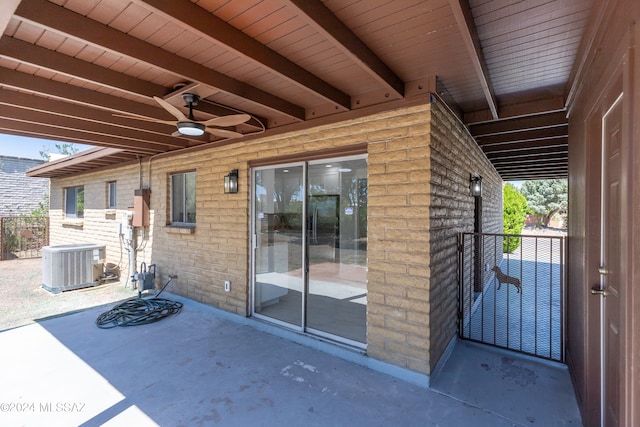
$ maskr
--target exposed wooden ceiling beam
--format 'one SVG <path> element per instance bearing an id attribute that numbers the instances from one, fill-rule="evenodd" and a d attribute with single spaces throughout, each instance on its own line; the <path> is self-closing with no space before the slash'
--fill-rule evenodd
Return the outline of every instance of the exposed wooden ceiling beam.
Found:
<path id="1" fill-rule="evenodd" d="M 536 176 L 530 175 L 507 175 L 501 176 L 504 181 L 517 181 L 538 180 L 561 179 L 566 179 L 568 176 L 568 171 L 567 173 L 547 174 L 540 175 Z"/>
<path id="2" fill-rule="evenodd" d="M 494 121 L 469 126 L 470 132 L 475 138 L 493 135 L 510 133 L 515 132 L 520 132 L 527 129 L 538 129 L 562 126 L 567 126 L 568 123 L 565 112 L 560 111 L 547 114 L 542 114 L 531 116 Z"/>
<path id="3" fill-rule="evenodd" d="M 548 171 L 554 170 L 567 169 L 567 162 L 562 163 L 559 159 L 553 159 L 548 161 L 545 161 L 544 167 L 542 168 L 537 165 L 530 163 L 511 163 L 507 164 L 499 165 L 498 169 L 503 172 L 510 171 L 515 171 L 525 169 L 536 169 Z"/>
<path id="4" fill-rule="evenodd" d="M 551 171 L 535 171 L 530 173 L 518 171 L 507 171 L 500 173 L 500 176 L 506 181 L 538 180 L 559 179 L 567 178 L 568 174 L 568 170 L 553 170 Z"/>
<path id="5" fill-rule="evenodd" d="M 0 105 L 0 117 L 15 122 L 15 126 L 5 122 L 3 127 L 22 131 L 29 130 L 30 125 L 34 127 L 34 133 L 47 133 L 51 135 L 56 135 L 61 138 L 80 139 L 91 145 L 99 145 L 126 149 L 149 153 L 155 153 L 168 151 L 167 146 L 138 138 L 130 138 L 122 135 L 122 131 L 115 127 L 86 122 L 80 119 L 76 119 L 24 109 Z"/>
<path id="6" fill-rule="evenodd" d="M 30 169 L 27 173 L 27 176 L 32 176 L 40 172 L 47 172 L 57 168 L 58 167 L 63 164 L 67 167 L 76 165 L 81 165 L 85 162 L 103 158 L 107 156 L 114 155 L 122 152 L 122 150 L 113 148 L 92 148 L 94 149 L 89 149 L 75 155 L 48 162 Z"/>
<path id="7" fill-rule="evenodd" d="M 361 67 L 367 71 L 390 91 L 397 96 L 404 97 L 404 82 L 366 45 L 320 1 L 298 0 L 288 0 L 288 3 L 298 9 L 300 13 L 314 29 L 322 33 L 325 38 L 333 40 L 341 51 Z"/>
<path id="8" fill-rule="evenodd" d="M 568 170 L 566 171 L 558 171 L 554 172 L 540 171 L 528 171 L 509 173 L 500 174 L 504 181 L 513 181 L 534 180 L 557 179 L 562 179 L 568 177 Z"/>
<path id="9" fill-rule="evenodd" d="M 133 58 L 159 68 L 187 80 L 199 82 L 265 107 L 300 121 L 305 120 L 305 113 L 304 108 L 252 86 L 244 83 L 197 63 L 171 53 L 151 44 L 94 21 L 81 15 L 45 0 L 30 0 L 21 2 L 14 15 L 21 19 L 110 51 Z"/>
<path id="10" fill-rule="evenodd" d="M 537 171 L 532 173 L 510 172 L 505 172 L 500 174 L 501 178 L 505 181 L 516 181 L 539 180 L 543 180 L 566 179 L 568 176 L 568 171 L 566 170 L 558 171 Z"/>
<path id="11" fill-rule="evenodd" d="M 4 33 L 7 27 L 21 0 L 3 0 L 0 4 L 0 38 Z"/>
<path id="12" fill-rule="evenodd" d="M 0 86 L 62 100 L 103 110 L 113 113 L 137 115 L 151 118 L 166 119 L 174 119 L 164 109 L 159 106 L 145 104 L 72 85 L 66 84 L 13 70 L 4 69 L 0 76 Z M 218 106 L 206 100 L 200 100 L 197 110 L 218 116 L 229 114 L 230 110 L 222 106 Z M 134 120 L 128 120 L 130 127 L 135 127 L 167 134 L 166 125 L 149 123 L 144 126 Z M 262 128 L 258 122 L 265 119 L 256 118 L 250 122 L 238 126 L 240 132 L 253 132 Z"/>
<path id="13" fill-rule="evenodd" d="M 219 117 L 235 113 L 231 110 L 206 99 L 200 99 L 198 102 L 196 114 L 199 112 L 207 113 Z M 261 117 L 257 117 L 251 114 L 252 118 L 248 122 L 238 125 L 236 131 L 243 133 L 245 132 L 253 132 L 261 130 L 265 128 L 264 123 L 267 123 L 267 120 Z"/>
<path id="14" fill-rule="evenodd" d="M 513 152 L 529 149 L 535 149 L 544 150 L 550 147 L 568 147 L 568 138 L 560 138 L 539 140 L 499 145 L 483 146 L 482 149 L 488 156 L 490 153 Z"/>
<path id="15" fill-rule="evenodd" d="M 168 20 L 190 27 L 201 36 L 227 48 L 262 66 L 270 69 L 283 78 L 318 95 L 328 101 L 341 107 L 339 111 L 344 111 L 351 108 L 351 101 L 348 95 L 322 80 L 286 58 L 214 15 L 207 12 L 189 0 L 133 0 L 143 6 L 151 8 L 163 15 Z"/>
<path id="16" fill-rule="evenodd" d="M 517 169 L 528 170 L 542 170 L 546 168 L 556 169 L 561 168 L 567 168 L 568 164 L 566 154 L 565 157 L 553 157 L 555 156 L 540 158 L 522 159 L 515 162 L 504 159 L 502 161 L 495 164 L 496 169 L 501 170 Z"/>
<path id="17" fill-rule="evenodd" d="M 502 98 L 500 107 L 500 119 L 515 118 L 565 110 L 565 97 L 557 97 L 551 97 L 532 100 L 522 100 L 516 103 L 506 105 Z M 490 110 L 479 110 L 481 111 L 466 112 L 464 115 L 464 122 L 468 125 L 472 125 L 495 120 Z"/>
<path id="18" fill-rule="evenodd" d="M 502 169 L 496 168 L 496 170 L 499 174 L 504 180 L 508 176 L 512 177 L 516 176 L 521 177 L 518 179 L 539 179 L 534 177 L 539 175 L 544 174 L 548 176 L 553 176 L 550 179 L 566 177 L 568 169 L 566 166 L 562 168 L 545 169 L 545 168 L 530 167 L 524 168 L 524 167 L 512 169 Z M 531 178 L 522 178 L 527 176 Z"/>
<path id="19" fill-rule="evenodd" d="M 470 125 L 470 131 L 487 157 L 504 180 L 563 178 L 567 176 L 568 164 L 568 126 L 566 114 L 563 110 L 557 110 L 549 113 L 526 115 L 519 115 L 513 118 L 479 123 Z"/>
<path id="20" fill-rule="evenodd" d="M 568 126 L 569 125 L 538 129 L 524 130 L 521 132 L 514 132 L 506 134 L 501 134 L 486 136 L 476 136 L 476 141 L 483 149 L 489 147 L 496 145 L 503 146 L 510 146 L 519 145 L 525 143 L 555 139 L 568 139 Z"/>
<path id="21" fill-rule="evenodd" d="M 492 153 L 485 153 L 488 159 L 493 163 L 500 159 L 516 159 L 521 160 L 525 158 L 536 158 L 541 160 L 549 155 L 564 154 L 568 153 L 568 146 L 559 146 L 557 147 L 549 147 L 542 149 L 527 149 L 515 151 L 516 150 L 511 151 Z"/>
<path id="22" fill-rule="evenodd" d="M 0 133 L 10 135 L 12 135 L 29 138 L 40 138 L 47 139 L 69 143 L 74 143 L 91 144 L 91 142 L 78 139 L 71 140 L 68 138 L 63 138 L 53 135 L 38 133 L 32 128 L 28 128 L 28 125 L 20 122 L 17 127 L 13 126 L 13 122 L 7 119 L 0 119 Z M 2 126 L 4 124 L 12 127 L 11 128 Z M 29 129 L 27 130 L 21 130 L 19 129 Z"/>
<path id="23" fill-rule="evenodd" d="M 489 75 L 476 27 L 468 0 L 450 0 L 451 7 L 463 40 L 469 54 L 471 61 L 473 67 L 479 80 L 493 119 L 496 120 L 499 118 L 497 103 L 493 88 L 489 79 Z"/>
<path id="24" fill-rule="evenodd" d="M 63 83 L 14 70 L 3 69 L 0 75 L 0 86 L 6 87 L 67 101 L 102 109 L 115 113 L 126 114 L 136 114 L 148 117 L 154 117 L 162 119 L 170 119 L 168 113 L 159 106 L 155 106 L 139 103 L 126 99 L 73 85 Z M 1 47 L 4 38 L 0 42 Z M 2 51 L 0 47 L 0 56 Z"/>
<path id="25" fill-rule="evenodd" d="M 26 175 L 51 178 L 69 175 L 71 173 L 80 173 L 90 171 L 94 171 L 98 168 L 101 168 L 132 161 L 140 157 L 140 155 L 117 149 L 105 148 L 95 148 L 80 152 L 75 155 L 43 164 L 27 170 Z"/>
<path id="26" fill-rule="evenodd" d="M 545 165 L 546 163 L 555 164 L 564 164 L 566 167 L 568 160 L 568 152 L 562 152 L 560 153 L 548 153 L 537 156 L 532 155 L 524 158 L 518 159 L 517 164 L 526 167 L 532 166 L 536 167 L 540 165 L 543 160 Z M 497 168 L 511 165 L 515 163 L 512 158 L 506 157 L 504 158 L 493 159 L 492 164 Z"/>
<path id="27" fill-rule="evenodd" d="M 95 83 L 139 96 L 150 97 L 156 96 L 163 97 L 167 91 L 164 87 L 118 72 L 47 49 L 15 38 L 5 36 L 0 39 L 0 56 L 16 60 L 21 63 L 28 64 L 68 76 Z"/>
<path id="28" fill-rule="evenodd" d="M 105 137 L 80 131 L 63 130 L 51 126 L 35 123 L 17 121 L 0 117 L 0 131 L 4 133 L 34 138 L 49 139 L 64 142 L 68 142 L 112 148 L 115 147 L 110 143 L 114 138 Z M 117 148 L 133 153 L 140 154 L 156 154 L 160 151 L 152 150 L 146 150 L 133 147 L 123 147 L 121 146 Z"/>
<path id="29" fill-rule="evenodd" d="M 95 109 L 90 107 L 18 92 L 6 90 L 0 90 L 0 105 L 36 111 L 89 122 L 85 125 L 99 132 L 109 133 L 115 131 L 110 127 L 120 127 L 117 131 L 121 137 L 138 138 L 171 148 L 185 148 L 190 146 L 189 141 L 169 136 L 175 129 L 167 125 L 151 123 L 116 117 L 104 110 Z"/>

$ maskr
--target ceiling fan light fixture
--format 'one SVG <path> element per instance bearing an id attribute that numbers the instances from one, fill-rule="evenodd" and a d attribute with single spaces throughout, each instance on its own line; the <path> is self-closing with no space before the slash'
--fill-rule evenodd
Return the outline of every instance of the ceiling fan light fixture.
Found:
<path id="1" fill-rule="evenodd" d="M 177 122 L 177 128 L 180 133 L 184 135 L 191 136 L 202 136 L 205 132 L 205 127 L 203 124 L 191 122 Z"/>

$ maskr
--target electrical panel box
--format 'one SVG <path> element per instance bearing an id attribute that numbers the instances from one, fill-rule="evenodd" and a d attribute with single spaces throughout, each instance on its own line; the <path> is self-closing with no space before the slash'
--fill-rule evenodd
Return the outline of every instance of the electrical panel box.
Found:
<path id="1" fill-rule="evenodd" d="M 149 209 L 150 203 L 150 197 L 151 189 L 137 189 L 134 193 L 134 200 L 133 221 L 132 225 L 135 227 L 148 227 L 150 224 L 150 213 Z"/>

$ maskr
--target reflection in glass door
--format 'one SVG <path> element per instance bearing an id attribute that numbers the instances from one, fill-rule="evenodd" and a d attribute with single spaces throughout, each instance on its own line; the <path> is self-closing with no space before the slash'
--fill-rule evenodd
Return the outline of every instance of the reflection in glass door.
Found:
<path id="1" fill-rule="evenodd" d="M 327 161 L 254 169 L 252 222 L 254 235 L 253 290 L 253 314 L 311 333 L 361 347 L 366 343 L 367 262 L 367 163 L 364 155 Z"/>
<path id="2" fill-rule="evenodd" d="M 303 290 L 304 286 L 303 261 L 303 205 L 304 185 L 302 165 L 261 169 L 254 171 L 254 189 L 253 214 L 255 243 L 254 260 L 254 312 L 291 325 L 302 327 Z"/>
<path id="3" fill-rule="evenodd" d="M 341 159 L 308 164 L 307 224 L 308 278 L 306 310 L 306 326 L 309 331 L 323 335 L 335 336 L 357 343 L 366 343 L 367 252 L 367 166 L 365 158 Z"/>

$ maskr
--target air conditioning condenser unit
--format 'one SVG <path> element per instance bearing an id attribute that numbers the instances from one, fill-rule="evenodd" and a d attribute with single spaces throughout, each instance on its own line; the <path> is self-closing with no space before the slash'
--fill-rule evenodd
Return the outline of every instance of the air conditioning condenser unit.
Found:
<path id="1" fill-rule="evenodd" d="M 106 249 L 105 245 L 89 243 L 56 245 L 42 247 L 43 277 L 42 287 L 48 291 L 54 293 L 98 285 L 103 275 L 103 267 L 106 254 Z"/>

